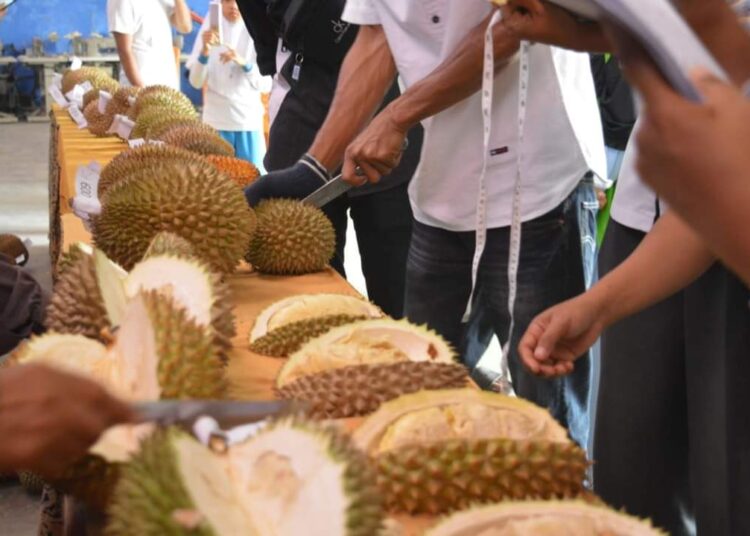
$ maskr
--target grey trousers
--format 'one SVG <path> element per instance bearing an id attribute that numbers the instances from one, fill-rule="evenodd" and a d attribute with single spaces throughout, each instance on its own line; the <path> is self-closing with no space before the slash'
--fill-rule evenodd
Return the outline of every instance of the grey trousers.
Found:
<path id="1" fill-rule="evenodd" d="M 601 378 L 594 441 L 594 489 L 606 501 L 633 514 L 650 518 L 673 535 L 696 534 L 710 536 L 750 534 L 750 326 L 749 291 L 723 267 L 716 265 L 685 291 L 608 329 L 602 339 Z M 645 234 L 612 222 L 599 259 L 603 275 L 612 270 L 635 250 Z"/>

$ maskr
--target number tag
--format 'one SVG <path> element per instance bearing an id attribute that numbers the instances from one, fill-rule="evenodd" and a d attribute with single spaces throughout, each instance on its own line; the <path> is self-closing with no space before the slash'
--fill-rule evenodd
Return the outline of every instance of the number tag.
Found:
<path id="1" fill-rule="evenodd" d="M 85 129 L 88 125 L 87 121 L 77 104 L 71 104 L 68 108 L 69 113 L 74 122 L 78 125 L 79 129 Z"/>
<path id="2" fill-rule="evenodd" d="M 53 84 L 47 89 L 49 94 L 57 104 L 63 107 L 69 106 L 69 103 L 63 94 L 60 88 Z"/>
<path id="3" fill-rule="evenodd" d="M 52 81 L 52 85 L 56 87 L 60 90 L 62 89 L 62 81 L 63 75 L 60 73 L 55 72 L 53 75 Z"/>
<path id="4" fill-rule="evenodd" d="M 78 211 L 88 214 L 93 214 L 98 215 L 101 211 L 101 205 L 98 198 L 98 186 L 101 169 L 101 165 L 97 162 L 92 162 L 86 166 L 80 166 L 76 174 L 76 195 L 73 202 L 74 208 Z"/>
<path id="5" fill-rule="evenodd" d="M 78 70 L 82 67 L 83 63 L 81 59 L 78 57 L 73 56 L 75 57 L 71 58 L 70 70 L 74 71 Z"/>
<path id="6" fill-rule="evenodd" d="M 136 124 L 124 115 L 116 115 L 110 128 L 107 133 L 111 134 L 115 134 L 124 140 L 128 140 L 132 131 L 135 125 Z"/>
<path id="7" fill-rule="evenodd" d="M 98 106 L 98 111 L 102 114 L 106 113 L 107 107 L 112 98 L 111 94 L 105 91 L 100 91 L 99 95 Z"/>

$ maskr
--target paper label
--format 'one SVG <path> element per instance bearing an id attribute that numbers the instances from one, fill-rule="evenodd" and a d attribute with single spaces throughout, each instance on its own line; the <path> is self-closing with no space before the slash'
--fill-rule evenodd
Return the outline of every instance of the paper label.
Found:
<path id="1" fill-rule="evenodd" d="M 79 129 L 85 129 L 88 125 L 87 121 L 77 104 L 72 104 L 68 107 L 68 111 L 71 117 L 77 125 L 78 125 Z"/>
<path id="2" fill-rule="evenodd" d="M 134 97 L 130 96 L 129 98 L 128 96 L 128 102 L 131 107 L 135 105 L 136 101 L 136 97 Z"/>
<path id="3" fill-rule="evenodd" d="M 82 212 L 86 214 L 99 214 L 101 210 L 101 206 L 98 197 L 98 186 L 101 170 L 100 164 L 96 162 L 92 162 L 86 166 L 80 166 L 76 174 L 76 195 L 73 201 L 73 207 L 76 212 Z"/>
<path id="4" fill-rule="evenodd" d="M 89 91 L 92 87 L 90 83 L 86 82 L 85 83 L 76 85 L 74 88 L 65 95 L 68 100 L 72 103 L 76 104 L 79 108 L 83 108 L 83 98 L 87 91 Z"/>
<path id="5" fill-rule="evenodd" d="M 48 89 L 49 94 L 57 104 L 63 107 L 67 107 L 69 104 L 67 100 L 63 94 L 60 88 L 53 84 Z"/>
<path id="6" fill-rule="evenodd" d="M 136 124 L 126 116 L 122 115 L 116 115 L 110 128 L 107 133 L 111 134 L 115 134 L 124 140 L 128 140 L 131 132 L 135 125 Z"/>
<path id="7" fill-rule="evenodd" d="M 133 139 L 128 141 L 130 148 L 135 148 L 146 145 L 162 146 L 166 144 L 160 140 L 147 140 L 142 138 Z"/>
<path id="8" fill-rule="evenodd" d="M 26 259 L 25 255 L 21 255 L 17 257 L 16 257 L 15 261 L 17 265 L 19 265 L 26 260 Z"/>
<path id="9" fill-rule="evenodd" d="M 60 73 L 54 72 L 56 73 L 53 73 L 52 81 L 52 85 L 56 87 L 60 90 L 62 89 L 62 83 L 63 75 Z"/>
<path id="10" fill-rule="evenodd" d="M 71 58 L 70 70 L 74 71 L 78 70 L 82 67 L 83 61 L 79 58 L 75 56 Z"/>
<path id="11" fill-rule="evenodd" d="M 112 99 L 112 95 L 105 91 L 100 91 L 99 94 L 98 109 L 99 113 L 103 114 L 106 113 L 106 109 L 108 104 Z"/>

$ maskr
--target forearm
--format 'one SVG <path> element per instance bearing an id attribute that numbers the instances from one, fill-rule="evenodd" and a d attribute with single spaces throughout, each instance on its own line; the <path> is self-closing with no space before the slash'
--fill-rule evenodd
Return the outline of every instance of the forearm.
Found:
<path id="1" fill-rule="evenodd" d="M 172 24 L 179 33 L 186 34 L 192 30 L 192 22 L 190 10 L 185 0 L 175 0 L 175 6 L 172 18 Z"/>
<path id="2" fill-rule="evenodd" d="M 701 238 L 672 211 L 663 216 L 630 257 L 597 284 L 583 299 L 590 300 L 601 314 L 601 319 L 605 326 L 609 326 L 626 317 L 634 314 L 672 295 L 690 284 L 711 266 L 715 259 Z"/>
<path id="3" fill-rule="evenodd" d="M 190 69 L 189 74 L 189 81 L 192 87 L 196 89 L 200 89 L 204 87 L 207 77 L 207 65 L 200 62 L 196 62 Z"/>
<path id="4" fill-rule="evenodd" d="M 309 152 L 331 172 L 340 165 L 347 146 L 367 124 L 382 102 L 396 75 L 396 67 L 385 34 L 380 26 L 363 26 L 345 59 L 340 72 L 336 92 L 327 117 L 317 134 Z"/>
<path id="5" fill-rule="evenodd" d="M 131 85 L 137 87 L 142 87 L 144 86 L 135 57 L 132 51 L 131 42 L 131 36 L 123 34 L 115 34 L 115 38 L 117 46 L 118 54 L 120 59 L 121 67 L 125 73 Z"/>
<path id="6" fill-rule="evenodd" d="M 482 23 L 470 30 L 453 55 L 434 70 L 431 74 L 411 87 L 389 105 L 388 109 L 399 128 L 405 132 L 423 120 L 436 114 L 460 102 L 477 92 L 481 87 L 484 62 L 484 37 L 491 17 L 487 17 Z M 496 72 L 504 67 L 519 48 L 519 40 L 501 23 L 493 28 L 493 41 Z"/>

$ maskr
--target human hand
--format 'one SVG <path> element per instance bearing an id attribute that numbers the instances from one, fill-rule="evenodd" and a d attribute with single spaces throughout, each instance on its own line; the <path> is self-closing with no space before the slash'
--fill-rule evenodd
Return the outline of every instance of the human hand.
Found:
<path id="1" fill-rule="evenodd" d="M 105 430 L 115 425 L 132 421 L 134 416 L 130 408 L 107 393 L 101 386 L 88 380 L 39 365 L 13 366 L 0 371 L 0 435 L 3 439 L 0 443 L 0 467 L 3 471 L 22 469 L 31 471 L 46 477 L 57 477 L 71 464 L 83 456 Z"/>
<path id="2" fill-rule="evenodd" d="M 585 294 L 553 307 L 542 313 L 534 319 L 519 343 L 519 354 L 523 363 L 529 371 L 537 375 L 547 377 L 561 376 L 571 373 L 574 368 L 574 362 L 592 346 L 604 328 L 603 315 L 601 309 L 590 295 Z"/>
<path id="3" fill-rule="evenodd" d="M 220 54 L 220 59 L 223 64 L 226 64 L 230 62 L 234 62 L 238 65 L 242 67 L 246 65 L 246 60 L 238 55 L 235 50 L 230 47 L 226 47 L 228 49 Z"/>
<path id="4" fill-rule="evenodd" d="M 566 44 L 570 37 L 579 33 L 580 23 L 571 12 L 554 4 L 537 0 L 508 0 L 507 4 L 500 6 L 503 14 L 503 25 L 514 32 L 519 39 L 535 42 L 562 45 Z M 592 21 L 590 25 L 596 25 Z"/>
<path id="5" fill-rule="evenodd" d="M 203 55 L 207 56 L 209 52 L 211 47 L 219 45 L 219 35 L 217 31 L 211 28 L 202 34 L 203 48 Z"/>
<path id="6" fill-rule="evenodd" d="M 269 173 L 261 177 L 243 191 L 250 206 L 254 207 L 264 199 L 281 198 L 303 199 L 332 179 L 327 171 L 313 158 L 305 154 L 298 163 L 289 168 Z"/>
<path id="7" fill-rule="evenodd" d="M 383 176 L 389 175 L 400 162 L 407 143 L 408 128 L 401 126 L 394 117 L 393 109 L 389 106 L 376 116 L 348 147 L 345 153 L 342 174 L 344 180 L 356 186 L 361 186 L 367 182 L 378 183 Z"/>

